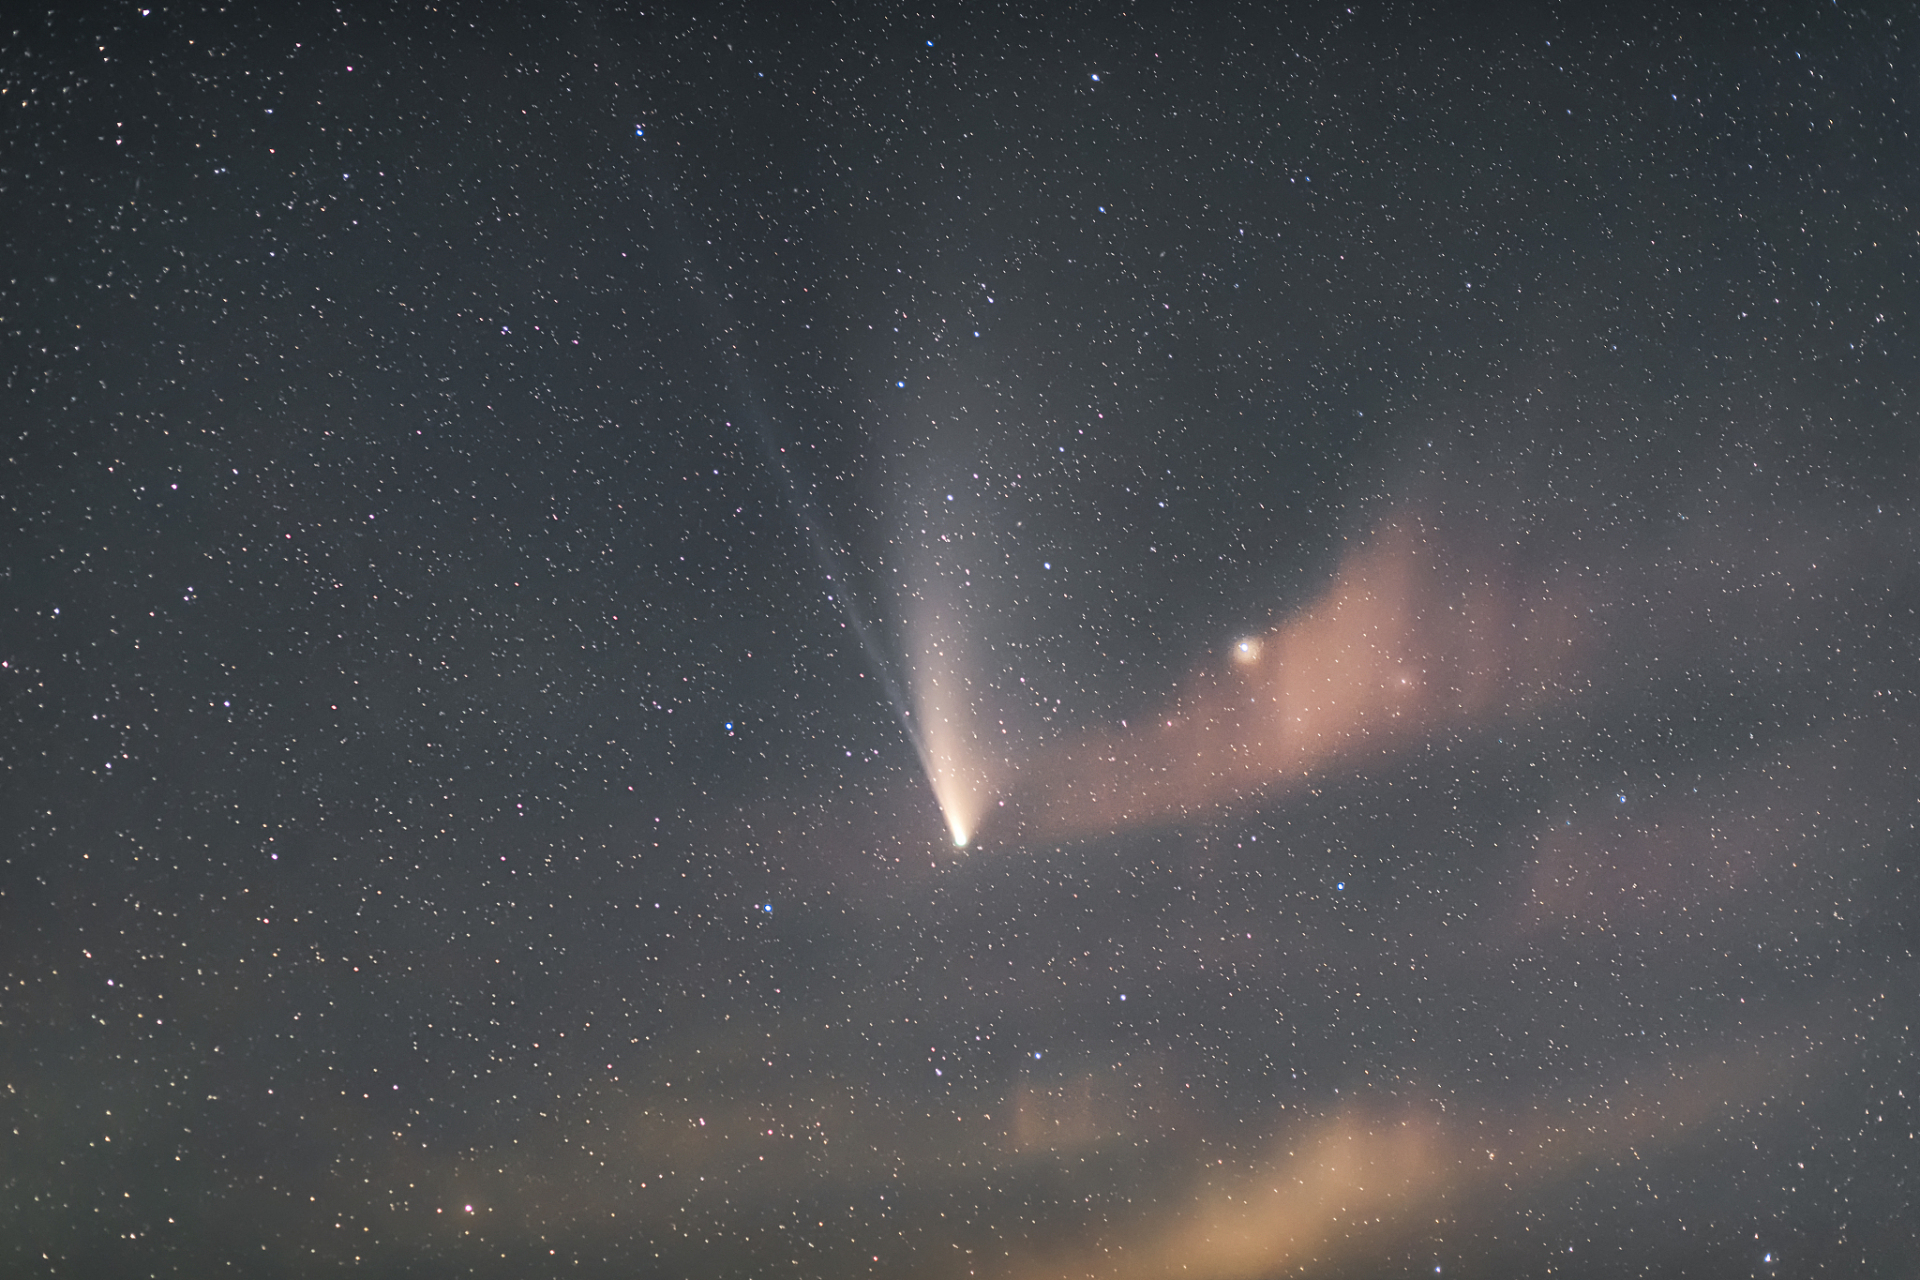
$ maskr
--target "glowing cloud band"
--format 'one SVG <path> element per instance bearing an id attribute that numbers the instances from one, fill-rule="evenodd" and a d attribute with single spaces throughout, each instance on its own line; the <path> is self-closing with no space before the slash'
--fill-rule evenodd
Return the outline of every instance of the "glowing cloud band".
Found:
<path id="1" fill-rule="evenodd" d="M 1538 586 L 1524 592 L 1510 582 L 1498 556 L 1459 538 L 1446 545 L 1418 515 L 1409 512 L 1387 522 L 1342 564 L 1334 579 L 1314 602 L 1271 632 L 1232 641 L 1227 662 L 1216 659 L 1194 672 L 1166 703 L 1121 731 L 1096 731 L 1031 765 L 1007 814 L 1026 838 L 1066 838 L 1172 819 L 1232 800 L 1300 785 L 1314 770 L 1394 751 L 1445 727 L 1536 706 L 1562 689 L 1585 653 L 1575 594 Z"/>

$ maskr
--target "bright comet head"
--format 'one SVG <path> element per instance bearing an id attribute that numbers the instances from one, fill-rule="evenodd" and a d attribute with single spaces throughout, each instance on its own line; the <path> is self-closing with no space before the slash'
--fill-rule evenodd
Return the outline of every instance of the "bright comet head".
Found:
<path id="1" fill-rule="evenodd" d="M 981 823 L 993 788 L 989 760 L 978 737 L 973 675 L 965 658 L 956 618 L 925 602 L 909 619 L 911 641 L 908 677 L 915 727 L 915 745 L 955 847 L 966 848 Z"/>

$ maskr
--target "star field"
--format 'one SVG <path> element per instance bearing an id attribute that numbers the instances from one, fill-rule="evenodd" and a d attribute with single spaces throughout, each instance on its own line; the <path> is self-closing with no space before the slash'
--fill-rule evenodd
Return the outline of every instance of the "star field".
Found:
<path id="1" fill-rule="evenodd" d="M 1913 14 L 1840 3 L 1748 12 L 1313 6 L 347 6 L 310 11 L 84 5 L 11 18 L 0 52 L 5 477 L 0 488 L 0 1269 L 10 1274 L 872 1277 L 1913 1276 L 1920 865 L 1916 410 Z"/>

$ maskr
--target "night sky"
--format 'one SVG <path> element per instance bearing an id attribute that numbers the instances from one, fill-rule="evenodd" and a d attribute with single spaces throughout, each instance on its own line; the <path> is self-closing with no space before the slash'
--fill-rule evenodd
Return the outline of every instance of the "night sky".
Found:
<path id="1" fill-rule="evenodd" d="M 173 5 L 23 10 L 0 34 L 0 1273 L 66 1276 L 1151 1277 L 1920 1276 L 1920 493 L 1920 67 L 1912 6 L 1264 5 Z"/>

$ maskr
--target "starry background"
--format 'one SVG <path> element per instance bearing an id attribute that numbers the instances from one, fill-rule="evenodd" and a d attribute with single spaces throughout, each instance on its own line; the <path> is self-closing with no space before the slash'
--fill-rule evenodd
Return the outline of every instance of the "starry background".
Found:
<path id="1" fill-rule="evenodd" d="M 1042 6 L 64 6 L 9 18 L 0 45 L 5 454 L 0 555 L 0 1268 L 17 1275 L 1312 1276 L 1917 1275 L 1915 687 L 1915 14 L 1842 2 L 1697 11 L 1356 5 Z M 1555 691 L 1157 820 L 1042 842 L 1009 825 L 954 850 L 902 725 L 916 603 L 937 597 L 1005 779 L 1117 719 L 1147 716 L 1230 645 L 1310 608 L 1353 548 L 1413 508 L 1446 573 L 1577 585 L 1586 630 Z"/>

